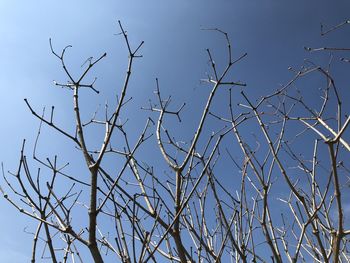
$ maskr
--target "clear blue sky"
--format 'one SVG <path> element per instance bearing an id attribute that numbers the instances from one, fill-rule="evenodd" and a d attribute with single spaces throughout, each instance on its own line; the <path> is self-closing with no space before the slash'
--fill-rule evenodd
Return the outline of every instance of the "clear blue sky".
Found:
<path id="1" fill-rule="evenodd" d="M 52 85 L 52 80 L 66 81 L 58 62 L 50 53 L 48 38 L 52 37 L 54 46 L 58 50 L 69 44 L 74 45 L 68 54 L 70 67 L 76 74 L 86 58 L 92 56 L 96 57 L 105 52 L 109 55 L 96 69 L 90 77 L 98 76 L 97 87 L 102 93 L 98 98 L 92 94 L 86 95 L 91 108 L 86 108 L 91 115 L 98 105 L 118 93 L 125 72 L 127 53 L 117 27 L 117 20 L 121 20 L 135 46 L 141 39 L 146 42 L 142 50 L 143 58 L 137 61 L 129 92 L 135 98 L 128 108 L 132 127 L 142 128 L 146 113 L 139 110 L 153 95 L 155 77 L 159 78 L 164 93 L 173 95 L 178 104 L 182 101 L 190 102 L 189 113 L 184 120 L 188 124 L 179 131 L 179 135 L 189 136 L 195 125 L 191 120 L 197 118 L 209 89 L 199 83 L 208 69 L 205 47 L 212 48 L 219 61 L 223 54 L 224 42 L 220 35 L 200 29 L 217 27 L 229 33 L 235 58 L 247 51 L 248 57 L 235 68 L 231 78 L 248 83 L 247 92 L 253 95 L 261 95 L 288 81 L 292 74 L 286 69 L 290 66 L 297 67 L 303 63 L 303 59 L 310 56 L 302 47 L 307 46 L 320 46 L 341 43 L 350 47 L 349 31 L 335 32 L 331 38 L 321 38 L 320 33 L 320 22 L 333 25 L 349 18 L 350 2 L 343 0 L 336 1 L 314 0 L 275 1 L 271 0 L 229 0 L 129 1 L 58 1 L 46 0 L 34 1 L 0 0 L 0 107 L 1 117 L 0 159 L 5 165 L 5 170 L 16 168 L 22 139 L 26 138 L 32 143 L 35 138 L 38 122 L 26 109 L 23 99 L 28 98 L 38 111 L 44 106 L 56 105 L 58 121 L 71 129 L 71 94 Z M 25 226 L 33 226 L 28 218 L 23 217 L 1 198 L 0 201 L 1 212 L 0 221 L 0 262 L 28 262 L 31 251 L 31 236 L 22 232 Z M 43 154 L 69 151 L 69 147 L 57 139 L 44 141 L 42 147 Z M 218 102 L 225 96 L 219 95 Z M 324 58 L 319 58 L 320 62 L 325 62 Z"/>

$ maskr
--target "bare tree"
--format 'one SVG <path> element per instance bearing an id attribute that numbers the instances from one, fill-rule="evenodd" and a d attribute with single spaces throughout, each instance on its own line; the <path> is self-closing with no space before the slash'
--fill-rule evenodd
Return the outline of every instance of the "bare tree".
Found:
<path id="1" fill-rule="evenodd" d="M 74 78 L 67 67 L 65 57 L 68 46 L 58 53 L 50 43 L 52 54 L 58 59 L 68 79 L 66 83 L 55 82 L 56 86 L 72 91 L 76 130 L 72 133 L 55 122 L 53 106 L 49 114 L 36 112 L 28 100 L 24 100 L 31 112 L 40 122 L 31 160 L 27 158 L 24 140 L 17 170 L 8 174 L 3 171 L 4 179 L 12 193 L 11 197 L 1 188 L 4 197 L 20 212 L 36 220 L 39 225 L 33 235 L 32 263 L 47 256 L 53 262 L 86 262 L 87 250 L 95 262 L 103 262 L 114 259 L 123 262 L 295 262 L 350 262 L 348 239 L 350 227 L 343 207 L 347 205 L 349 174 L 347 128 L 350 121 L 341 91 L 331 73 L 332 55 L 328 66 L 322 67 L 308 60 L 299 70 L 289 69 L 295 75 L 288 83 L 272 93 L 257 100 L 250 98 L 246 91 L 237 92 L 246 84 L 232 80 L 231 70 L 246 54 L 233 58 L 228 34 L 218 29 L 207 29 L 222 35 L 227 45 L 227 59 L 217 66 L 211 51 L 206 50 L 212 72 L 203 81 L 212 87 L 196 128 L 187 144 L 175 137 L 177 133 L 166 128 L 167 118 L 180 120 L 186 105 L 173 109 L 170 97 L 164 97 L 158 80 L 156 80 L 155 102 L 151 101 L 144 110 L 150 111 L 151 117 L 146 120 L 143 129 L 136 142 L 126 128 L 121 114 L 129 100 L 126 95 L 133 70 L 133 62 L 139 58 L 143 41 L 135 47 L 129 42 L 127 34 L 119 21 L 119 26 L 126 45 L 129 58 L 124 82 L 112 112 L 107 104 L 104 113 L 96 112 L 89 121 L 84 120 L 80 105 L 82 101 L 79 94 L 88 90 L 99 93 L 94 84 L 85 82 L 87 75 L 107 54 L 86 61 L 86 68 L 78 78 Z M 85 169 L 79 169 L 79 173 L 87 171 L 83 177 L 69 172 L 69 164 L 60 164 L 63 157 L 41 158 L 37 152 L 43 124 L 50 127 L 73 144 L 85 160 Z M 146 142 L 155 138 L 163 160 L 155 160 L 164 163 L 169 167 L 166 173 L 156 168 L 156 164 L 145 163 L 139 151 Z M 297 87 L 310 74 L 324 79 L 324 88 L 314 91 L 320 100 L 311 99 Z M 227 114 L 216 113 L 213 102 L 219 88 L 227 91 Z M 99 148 L 94 148 L 87 135 L 92 128 L 98 130 L 104 126 L 104 138 Z M 311 52 L 334 51 L 349 51 L 348 47 L 305 48 Z M 349 23 L 345 22 L 327 29 L 322 25 L 321 34 L 327 35 Z M 46 182 L 41 174 L 50 172 L 51 178 Z M 345 64 L 349 59 L 342 58 L 337 63 Z M 65 181 L 64 185 L 57 187 L 57 181 Z M 209 120 L 215 123 L 214 128 L 210 127 Z"/>

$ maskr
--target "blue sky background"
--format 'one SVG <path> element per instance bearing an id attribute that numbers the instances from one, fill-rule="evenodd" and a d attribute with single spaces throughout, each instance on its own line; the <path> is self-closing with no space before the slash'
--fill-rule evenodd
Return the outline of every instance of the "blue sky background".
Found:
<path id="1" fill-rule="evenodd" d="M 287 1 L 260 0 L 242 1 L 238 0 L 144 1 L 12 1 L 0 0 L 0 108 L 1 116 L 0 159 L 5 165 L 5 170 L 15 170 L 23 137 L 27 138 L 30 146 L 35 139 L 38 122 L 26 108 L 23 99 L 27 98 L 38 111 L 44 106 L 56 105 L 56 120 L 69 130 L 73 131 L 71 93 L 53 86 L 53 80 L 65 82 L 66 80 L 59 63 L 50 52 L 48 38 L 52 38 L 54 47 L 59 51 L 68 44 L 74 45 L 67 54 L 67 61 L 73 73 L 78 74 L 81 64 L 90 56 L 97 57 L 107 51 L 107 58 L 98 65 L 89 77 L 98 77 L 96 87 L 102 94 L 98 96 L 89 91 L 85 93 L 87 117 L 91 115 L 100 103 L 113 100 L 113 96 L 118 93 L 126 70 L 127 52 L 119 33 L 117 20 L 121 20 L 134 46 L 144 39 L 145 44 L 141 52 L 144 57 L 136 62 L 128 95 L 134 97 L 125 114 L 130 120 L 130 130 L 140 131 L 148 113 L 140 110 L 140 106 L 147 106 L 148 99 L 153 97 L 155 78 L 159 78 L 163 94 L 173 94 L 175 107 L 185 100 L 189 105 L 184 120 L 185 125 L 178 129 L 178 136 L 188 140 L 194 128 L 209 89 L 199 81 L 209 69 L 205 48 L 211 48 L 218 62 L 224 55 L 225 40 L 218 34 L 200 29 L 217 27 L 229 33 L 235 58 L 247 51 L 248 57 L 234 68 L 231 75 L 233 80 L 247 82 L 247 93 L 254 97 L 275 89 L 290 79 L 292 74 L 286 69 L 290 66 L 297 67 L 302 64 L 304 59 L 312 56 L 314 61 L 326 64 L 327 56 L 316 56 L 306 52 L 303 46 L 334 46 L 341 43 L 345 46 L 350 47 L 349 30 L 342 30 L 332 33 L 332 37 L 320 37 L 320 22 L 333 26 L 349 18 L 350 2 L 343 0 L 335 1 L 315 0 L 305 1 L 301 0 Z M 24 226 L 33 226 L 28 218 L 23 217 L 6 202 L 0 198 L 1 215 L 0 220 L 0 262 L 28 262 L 31 251 L 31 236 L 23 232 Z M 41 143 L 41 154 L 64 153 L 69 160 L 71 145 L 63 143 L 58 136 L 52 139 L 54 134 L 46 129 L 47 134 Z M 219 93 L 217 101 L 218 112 L 225 109 L 220 107 L 227 93 Z M 342 80 L 343 71 L 337 76 Z"/>

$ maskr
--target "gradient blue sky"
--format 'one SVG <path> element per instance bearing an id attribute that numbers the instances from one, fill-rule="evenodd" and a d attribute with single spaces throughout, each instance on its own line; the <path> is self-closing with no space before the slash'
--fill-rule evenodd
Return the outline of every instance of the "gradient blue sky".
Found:
<path id="1" fill-rule="evenodd" d="M 252 95 L 261 95 L 288 81 L 292 74 L 286 69 L 290 66 L 297 67 L 311 54 L 304 51 L 303 46 L 331 46 L 339 42 L 350 47 L 349 31 L 335 32 L 331 38 L 321 38 L 320 33 L 320 22 L 333 25 L 349 18 L 350 1 L 300 0 L 287 1 L 283 0 L 227 0 L 131 1 L 50 1 L 20 1 L 0 0 L 0 107 L 1 117 L 0 159 L 5 165 L 5 170 L 14 169 L 18 160 L 20 146 L 23 138 L 34 141 L 38 124 L 26 108 L 23 99 L 28 98 L 38 111 L 44 106 L 56 105 L 58 120 L 64 125 L 69 125 L 71 120 L 71 94 L 52 85 L 53 80 L 66 81 L 58 62 L 50 53 L 48 39 L 52 37 L 54 46 L 58 50 L 69 44 L 73 45 L 67 57 L 72 72 L 77 73 L 86 58 L 92 56 L 96 57 L 105 52 L 109 55 L 95 70 L 91 77 L 98 76 L 97 87 L 103 94 L 97 98 L 92 94 L 86 95 L 90 105 L 97 105 L 117 93 L 124 75 L 127 61 L 125 46 L 118 33 L 117 20 L 121 20 L 129 34 L 131 42 L 135 45 L 142 40 L 146 42 L 142 49 L 143 59 L 137 60 L 129 92 L 134 98 L 128 113 L 136 128 L 145 118 L 146 114 L 138 109 L 146 105 L 154 89 L 154 79 L 158 76 L 164 94 L 172 94 L 176 100 L 190 102 L 190 114 L 184 117 L 188 124 L 179 131 L 179 135 L 188 136 L 196 123 L 190 121 L 197 117 L 209 90 L 199 82 L 208 69 L 205 47 L 213 49 L 218 61 L 223 57 L 224 42 L 221 36 L 201 29 L 217 27 L 229 33 L 235 58 L 247 51 L 248 57 L 237 66 L 232 75 L 234 80 L 240 80 L 248 84 L 247 89 Z M 28 219 L 19 215 L 5 200 L 0 199 L 1 214 L 0 219 L 0 262 L 28 262 L 31 251 L 31 236 L 22 232 L 25 226 L 33 226 Z M 70 149 L 58 140 L 44 141 L 43 153 Z M 320 62 L 325 62 L 326 57 L 319 57 Z"/>

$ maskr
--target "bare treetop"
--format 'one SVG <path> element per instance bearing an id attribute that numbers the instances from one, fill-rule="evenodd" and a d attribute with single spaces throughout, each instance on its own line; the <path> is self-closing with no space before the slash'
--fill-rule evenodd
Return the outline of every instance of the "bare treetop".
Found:
<path id="1" fill-rule="evenodd" d="M 201 81 L 211 87 L 199 118 L 193 121 L 196 126 L 187 142 L 183 141 L 177 130 L 167 126 L 165 120 L 169 119 L 183 123 L 182 119 L 191 109 L 192 103 L 173 105 L 171 96 L 164 97 L 160 80 L 156 79 L 154 96 L 144 108 L 150 114 L 136 140 L 131 135 L 121 117 L 129 100 L 127 94 L 134 71 L 134 61 L 141 57 L 143 41 L 136 45 L 130 42 L 126 31 L 118 20 L 121 35 L 126 46 L 128 62 L 124 79 L 115 102 L 115 108 L 111 111 L 111 104 L 106 104 L 104 112 L 96 111 L 90 120 L 85 119 L 81 106 L 86 102 L 80 96 L 82 92 L 104 93 L 95 87 L 97 81 L 87 82 L 86 77 L 108 54 L 102 54 L 96 59 L 88 58 L 83 65 L 84 69 L 79 77 L 73 77 L 66 61 L 68 46 L 60 52 L 55 49 L 50 38 L 51 53 L 58 59 L 67 79 L 53 84 L 72 93 L 75 132 L 68 131 L 55 120 L 55 108 L 39 113 L 26 98 L 25 103 L 32 114 L 40 123 L 32 155 L 28 157 L 25 140 L 21 149 L 17 170 L 8 173 L 2 168 L 5 185 L 1 187 L 4 198 L 18 211 L 36 221 L 38 225 L 35 231 L 25 229 L 33 236 L 32 263 L 47 257 L 53 262 L 173 262 L 350 262 L 349 244 L 350 225 L 344 212 L 348 196 L 350 143 L 348 133 L 350 118 L 343 91 L 332 74 L 333 56 L 325 67 L 308 60 L 298 69 L 288 68 L 294 75 L 285 85 L 255 101 L 233 70 L 246 57 L 246 53 L 235 55 L 229 35 L 220 29 L 204 29 L 215 37 L 225 39 L 226 58 L 217 61 L 211 49 L 206 50 L 211 72 Z M 52 158 L 41 158 L 39 141 L 44 126 L 48 126 L 73 144 L 72 151 L 78 150 L 84 162 L 77 175 L 69 167 L 80 163 L 56 155 Z M 310 52 L 342 52 L 341 66 L 348 66 L 347 47 L 307 47 Z M 214 103 L 219 90 L 225 94 L 226 113 L 218 113 Z M 158 146 L 146 154 L 153 156 L 153 163 L 146 162 L 140 151 L 152 139 Z M 328 38 L 334 30 L 345 30 L 348 20 L 332 27 L 321 26 L 321 34 Z M 103 140 L 97 148 L 90 143 L 91 131 L 100 131 L 100 127 L 104 127 Z M 303 81 L 311 76 L 322 80 L 323 87 L 303 86 Z M 305 89 L 314 89 L 312 99 L 305 94 Z M 158 169 L 161 162 L 167 169 Z"/>

